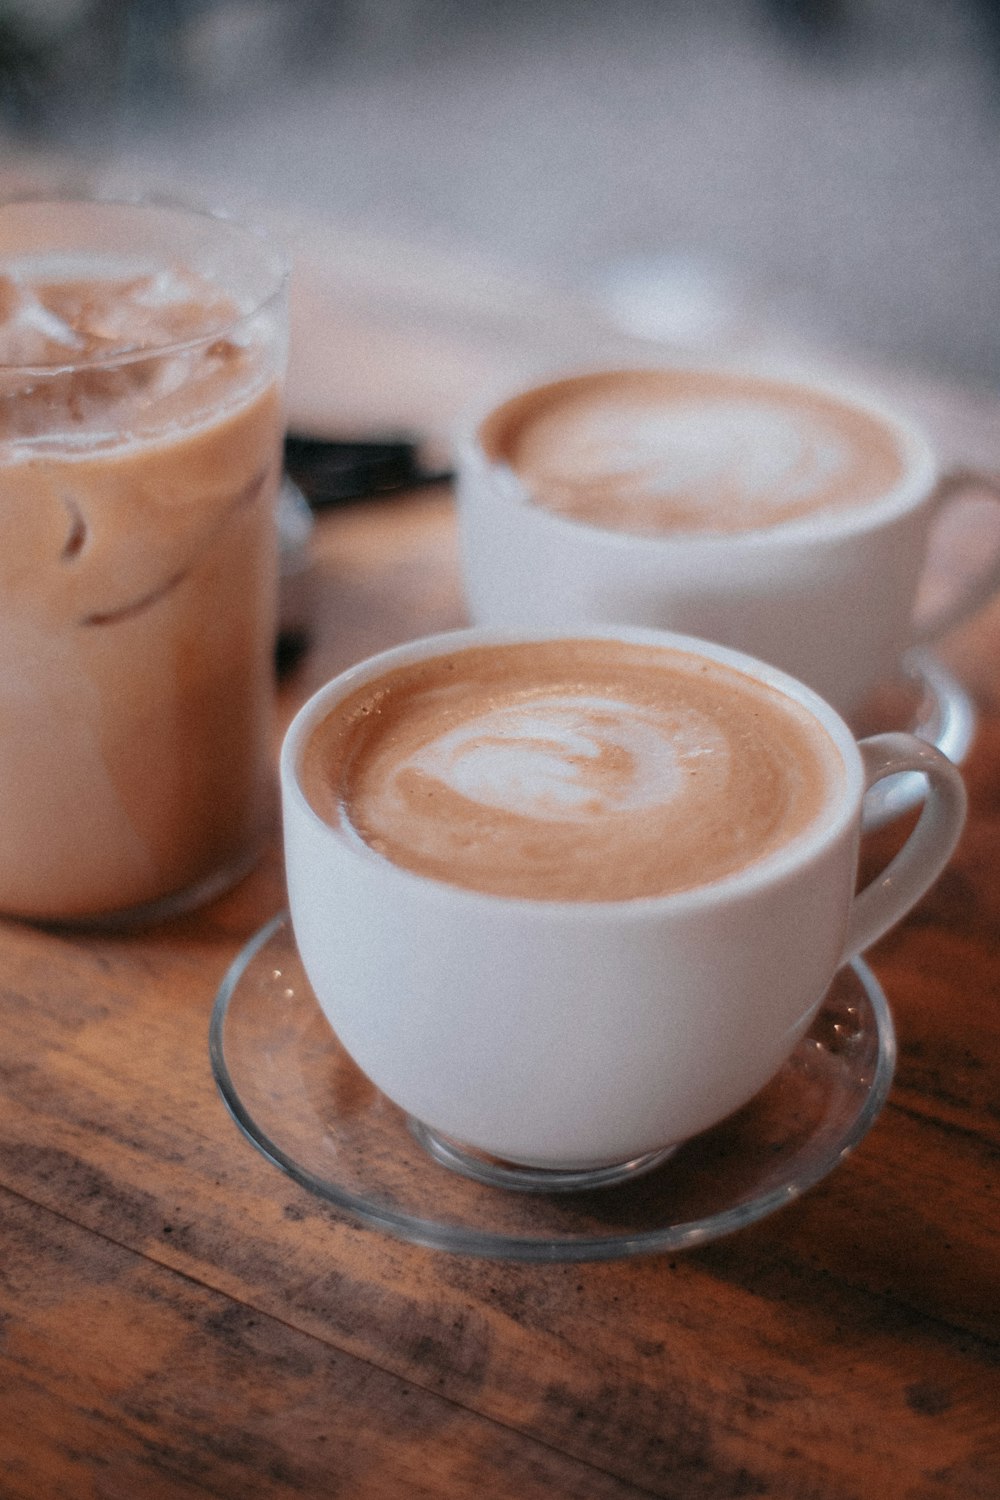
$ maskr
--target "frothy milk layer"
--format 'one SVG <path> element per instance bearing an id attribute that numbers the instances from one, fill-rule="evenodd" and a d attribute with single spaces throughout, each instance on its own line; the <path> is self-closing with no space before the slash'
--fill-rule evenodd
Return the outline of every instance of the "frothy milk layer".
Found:
<path id="1" fill-rule="evenodd" d="M 574 378 L 526 393 L 501 406 L 482 426 L 481 438 L 488 457 L 513 469 L 535 503 L 591 525 L 641 534 L 689 532 L 737 532 L 772 526 L 806 514 L 867 505 L 887 494 L 902 477 L 903 461 L 894 432 L 868 413 L 803 386 L 715 373 L 668 371 L 627 371 Z"/>
<path id="2" fill-rule="evenodd" d="M 617 900 L 670 893 L 713 882 L 767 857 L 796 837 L 827 810 L 843 775 L 841 758 L 826 733 L 796 702 L 730 668 L 675 650 L 594 640 L 472 647 L 395 670 L 350 694 L 314 731 L 304 750 L 301 781 L 317 814 L 401 867 L 488 893 L 554 900 Z"/>

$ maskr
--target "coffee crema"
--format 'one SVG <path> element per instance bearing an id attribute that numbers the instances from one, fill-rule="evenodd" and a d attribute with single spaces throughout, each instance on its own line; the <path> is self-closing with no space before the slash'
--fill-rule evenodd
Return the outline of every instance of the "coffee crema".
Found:
<path id="1" fill-rule="evenodd" d="M 796 701 L 728 666 L 680 650 L 599 639 L 472 646 L 399 667 L 353 691 L 313 729 L 302 752 L 301 783 L 316 814 L 400 867 L 475 891 L 540 900 L 613 901 L 668 894 L 715 882 L 767 858 L 800 835 L 828 810 L 845 773 L 839 753 L 823 727 Z"/>
<path id="2" fill-rule="evenodd" d="M 892 427 L 864 410 L 803 384 L 728 373 L 663 369 L 605 372 L 566 379 L 520 394 L 493 411 L 478 432 L 486 457 L 513 470 L 536 505 L 595 527 L 638 534 L 735 533 L 769 527 L 804 516 L 867 506 L 888 494 L 904 475 L 904 459 Z"/>

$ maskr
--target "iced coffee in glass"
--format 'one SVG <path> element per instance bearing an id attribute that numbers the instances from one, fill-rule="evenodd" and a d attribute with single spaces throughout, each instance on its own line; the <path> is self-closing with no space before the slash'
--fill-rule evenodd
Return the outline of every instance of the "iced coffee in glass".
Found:
<path id="1" fill-rule="evenodd" d="M 283 255 L 262 237 L 225 219 L 155 204 L 35 201 L 0 204 L 0 913 L 47 922 L 113 925 L 157 919 L 198 904 L 235 882 L 255 862 L 272 828 L 275 774 L 272 755 L 277 554 L 275 504 L 281 468 L 282 386 L 287 344 L 287 273 Z"/>

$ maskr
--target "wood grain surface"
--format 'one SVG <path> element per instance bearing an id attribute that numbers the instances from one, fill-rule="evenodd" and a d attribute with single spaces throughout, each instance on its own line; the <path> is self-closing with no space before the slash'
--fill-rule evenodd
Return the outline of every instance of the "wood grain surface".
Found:
<path id="1" fill-rule="evenodd" d="M 966 766 L 971 821 L 950 869 L 910 918 L 869 955 L 895 1015 L 901 1057 L 887 1109 L 857 1151 L 802 1199 L 754 1227 L 698 1251 L 604 1263 L 523 1265 L 438 1253 L 389 1238 L 312 1197 L 252 1149 L 235 1128 L 212 1081 L 206 1036 L 215 992 L 235 953 L 285 901 L 278 842 L 244 885 L 202 912 L 134 935 L 59 934 L 0 924 L 0 1497 L 4 1500 L 191 1500 L 195 1497 L 433 1497 L 437 1500 L 657 1496 L 680 1500 L 765 1496 L 802 1500 L 996 1500 L 1000 1495 L 1000 1177 L 1000 680 L 1000 604 L 951 637 L 942 654 L 973 692 L 981 724 Z M 305 695 L 342 667 L 387 644 L 463 623 L 451 495 L 443 488 L 326 514 L 315 537 L 311 646 L 282 686 L 275 738 Z M 954 392 L 940 407 L 957 422 L 995 409 Z M 877 861 L 900 835 L 893 827 L 874 837 L 868 857 Z"/>

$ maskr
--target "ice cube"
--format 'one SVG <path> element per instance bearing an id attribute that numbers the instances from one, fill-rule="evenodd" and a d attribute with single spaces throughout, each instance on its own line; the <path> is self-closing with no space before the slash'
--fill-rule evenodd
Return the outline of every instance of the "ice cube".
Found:
<path id="1" fill-rule="evenodd" d="M 61 356 L 78 353 L 84 346 L 84 340 L 72 326 L 43 304 L 34 291 L 11 276 L 0 274 L 0 362 L 9 365 L 43 365 L 57 363 Z"/>

